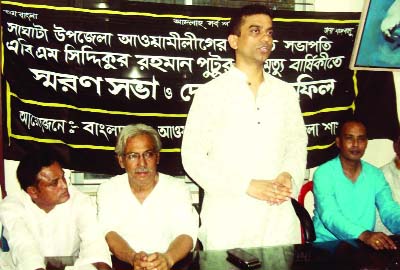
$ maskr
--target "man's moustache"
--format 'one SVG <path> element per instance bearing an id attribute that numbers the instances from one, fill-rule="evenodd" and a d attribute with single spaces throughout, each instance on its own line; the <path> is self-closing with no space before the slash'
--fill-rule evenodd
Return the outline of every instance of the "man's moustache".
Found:
<path id="1" fill-rule="evenodd" d="M 135 173 L 147 173 L 151 171 L 150 169 L 146 168 L 137 168 L 135 171 Z"/>

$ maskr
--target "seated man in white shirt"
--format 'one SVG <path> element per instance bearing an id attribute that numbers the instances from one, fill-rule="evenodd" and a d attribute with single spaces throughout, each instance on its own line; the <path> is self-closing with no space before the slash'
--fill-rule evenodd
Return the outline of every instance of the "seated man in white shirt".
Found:
<path id="1" fill-rule="evenodd" d="M 169 269 L 177 262 L 185 257 L 192 249 L 196 243 L 198 226 L 198 216 L 192 206 L 191 195 L 189 189 L 183 181 L 157 171 L 157 166 L 159 162 L 161 146 L 161 140 L 156 130 L 149 126 L 142 124 L 124 126 L 118 136 L 115 151 L 120 165 L 127 173 L 116 176 L 100 185 L 97 195 L 98 205 L 98 217 L 105 230 L 107 242 L 112 252 L 117 258 L 130 264 L 136 269 L 150 269 L 164 270 Z"/>
<path id="2" fill-rule="evenodd" d="M 17 169 L 17 177 L 22 190 L 5 198 L 0 204 L 0 221 L 4 227 L 4 235 L 8 242 L 13 263 L 16 269 L 25 270 L 46 269 L 46 257 L 65 256 L 71 256 L 78 257 L 74 265 L 80 269 L 111 269 L 111 260 L 107 245 L 96 219 L 96 209 L 88 196 L 67 185 L 63 169 L 60 164 L 60 159 L 53 153 L 49 151 L 30 153 L 20 163 Z"/>

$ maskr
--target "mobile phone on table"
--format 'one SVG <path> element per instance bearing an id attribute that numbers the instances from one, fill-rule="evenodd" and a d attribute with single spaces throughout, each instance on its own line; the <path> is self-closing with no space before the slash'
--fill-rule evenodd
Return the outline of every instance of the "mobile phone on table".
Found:
<path id="1" fill-rule="evenodd" d="M 254 255 L 240 248 L 236 248 L 227 250 L 228 255 L 227 260 L 232 263 L 236 266 L 242 269 L 255 269 L 261 266 L 261 261 Z"/>

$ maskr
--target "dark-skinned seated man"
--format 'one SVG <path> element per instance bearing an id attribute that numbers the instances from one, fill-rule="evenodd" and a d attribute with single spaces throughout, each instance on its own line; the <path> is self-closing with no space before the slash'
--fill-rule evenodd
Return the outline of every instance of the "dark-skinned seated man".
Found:
<path id="1" fill-rule="evenodd" d="M 96 208 L 89 196 L 68 185 L 60 162 L 60 158 L 51 151 L 45 150 L 38 152 L 33 152 L 25 157 L 19 164 L 17 171 L 17 177 L 22 190 L 6 197 L 0 204 L 0 221 L 4 228 L 4 234 L 8 242 L 12 259 L 15 269 L 23 270 L 46 269 L 46 257 L 72 256 L 77 257 L 73 269 L 87 270 L 91 269 L 106 270 L 111 269 L 111 257 L 103 234 L 97 222 L 96 213 Z"/>
<path id="2" fill-rule="evenodd" d="M 97 193 L 98 207 L 98 218 L 106 233 L 106 239 L 112 253 L 119 259 L 132 265 L 132 269 L 139 270 L 168 270 L 177 262 L 182 259 L 192 250 L 196 243 L 198 226 L 198 216 L 192 205 L 191 194 L 184 181 L 158 172 L 157 167 L 160 158 L 161 142 L 159 135 L 152 127 L 142 124 L 124 126 L 118 136 L 115 151 L 121 168 L 125 169 L 126 173 L 116 176 L 101 184 Z"/>
<path id="3" fill-rule="evenodd" d="M 343 122 L 339 127 L 336 138 L 336 145 L 340 151 L 339 155 L 318 167 L 313 177 L 315 202 L 314 220 L 317 242 L 335 240 L 358 239 L 377 250 L 397 248 L 393 241 L 385 234 L 381 232 L 374 232 L 375 220 L 375 212 L 377 207 L 384 224 L 394 233 L 400 233 L 400 205 L 393 200 L 390 189 L 381 170 L 361 159 L 367 146 L 368 141 L 366 128 L 363 123 L 355 119 L 350 119 Z"/>

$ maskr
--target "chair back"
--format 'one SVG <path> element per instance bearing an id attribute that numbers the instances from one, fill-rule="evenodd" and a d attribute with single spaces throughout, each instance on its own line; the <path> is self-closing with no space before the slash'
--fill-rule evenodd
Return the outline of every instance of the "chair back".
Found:
<path id="1" fill-rule="evenodd" d="M 298 197 L 298 201 L 301 205 L 305 206 L 305 199 L 308 194 L 310 191 L 313 192 L 313 181 L 307 181 L 301 188 Z"/>
<path id="2" fill-rule="evenodd" d="M 301 187 L 297 201 L 292 198 L 292 204 L 296 212 L 296 214 L 299 218 L 301 225 L 301 229 L 302 243 L 306 243 L 314 241 L 316 237 L 315 235 L 315 231 L 310 212 L 307 209 L 305 205 L 306 200 L 306 196 L 311 193 L 312 196 L 313 186 L 313 181 L 308 181 Z M 313 200 L 313 195 L 312 198 Z"/>
<path id="3" fill-rule="evenodd" d="M 303 205 L 302 205 L 296 200 L 292 198 L 291 197 L 291 202 L 295 211 L 296 214 L 299 219 L 301 226 L 300 230 L 301 228 L 302 243 L 310 243 L 314 241 L 315 241 L 316 237 L 314 226 L 312 219 L 310 215 Z"/>

